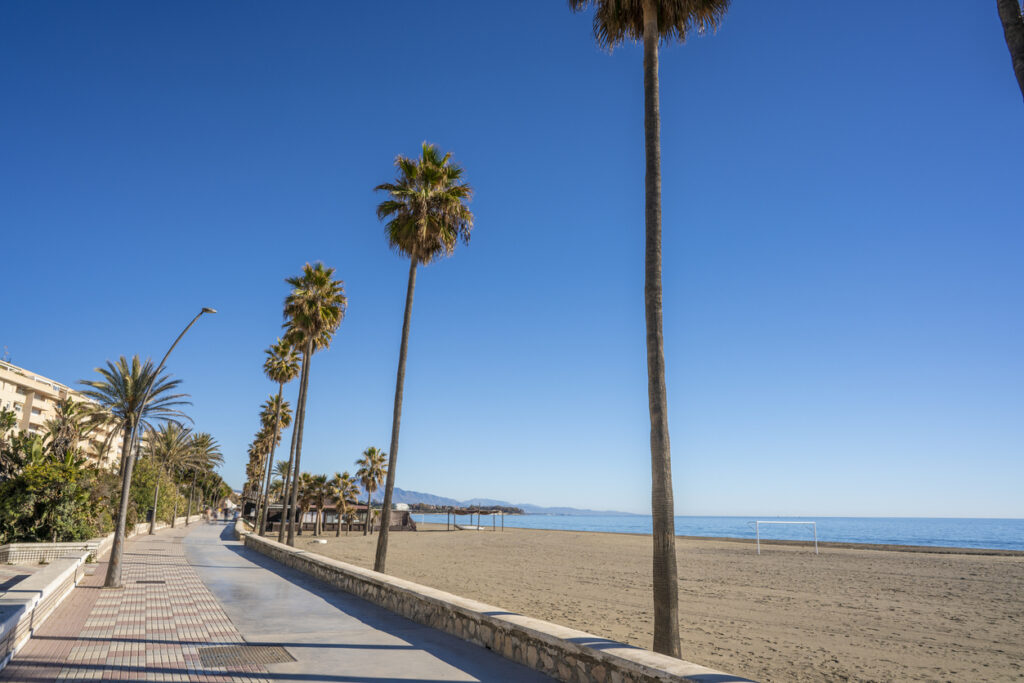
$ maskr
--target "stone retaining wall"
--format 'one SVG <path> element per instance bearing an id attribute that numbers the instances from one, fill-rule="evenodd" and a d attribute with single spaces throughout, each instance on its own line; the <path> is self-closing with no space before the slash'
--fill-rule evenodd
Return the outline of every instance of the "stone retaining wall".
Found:
<path id="1" fill-rule="evenodd" d="M 15 543 L 0 545 L 0 564 L 32 564 L 42 562 L 49 562 L 59 558 L 86 552 L 98 557 L 108 550 L 112 544 L 113 534 L 109 534 L 105 537 L 79 542 L 55 543 L 36 542 L 30 543 Z M 149 523 L 139 523 L 127 531 L 129 537 L 142 533 L 148 533 Z M 158 522 L 156 526 L 157 530 L 169 527 L 167 522 Z M 185 524 L 185 517 L 178 517 L 175 521 L 176 525 Z M 198 521 L 202 515 L 194 515 L 189 518 L 190 522 Z"/>
<path id="2" fill-rule="evenodd" d="M 243 539 L 246 546 L 280 562 L 416 622 L 441 630 L 491 650 L 507 658 L 565 682 L 624 683 L 687 681 L 723 683 L 748 680 L 552 623 L 517 614 L 489 605 L 287 546 L 252 534 L 239 521 L 235 528 L 236 537 Z"/>
<path id="3" fill-rule="evenodd" d="M 4 668 L 14 654 L 21 646 L 73 589 L 81 577 L 81 568 L 90 552 L 82 550 L 76 556 L 64 557 L 53 560 L 48 566 L 16 584 L 8 591 L 0 594 L 0 669 Z"/>
<path id="4" fill-rule="evenodd" d="M 0 546 L 0 563 L 9 564 L 24 564 L 47 563 L 57 559 L 71 555 L 94 553 L 103 539 L 92 539 L 88 541 L 63 543 L 14 543 Z"/>

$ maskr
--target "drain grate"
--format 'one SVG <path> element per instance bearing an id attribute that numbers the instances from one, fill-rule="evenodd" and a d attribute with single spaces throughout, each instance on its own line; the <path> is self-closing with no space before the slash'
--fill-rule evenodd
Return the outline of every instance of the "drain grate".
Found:
<path id="1" fill-rule="evenodd" d="M 139 584 L 166 584 L 166 580 L 137 580 L 136 583 Z"/>
<path id="2" fill-rule="evenodd" d="M 203 666 L 209 668 L 226 668 L 260 666 L 271 664 L 292 662 L 297 661 L 283 647 L 277 646 L 245 645 L 235 646 L 211 646 L 198 648 L 198 653 Z"/>

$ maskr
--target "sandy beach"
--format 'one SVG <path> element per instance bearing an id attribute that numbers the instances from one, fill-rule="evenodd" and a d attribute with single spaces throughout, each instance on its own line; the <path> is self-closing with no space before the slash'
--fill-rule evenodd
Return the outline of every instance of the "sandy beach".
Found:
<path id="1" fill-rule="evenodd" d="M 1024 557 L 823 547 L 819 557 L 805 547 L 768 545 L 758 557 L 751 542 L 678 539 L 683 658 L 762 681 L 869 680 L 1024 680 Z M 622 534 L 526 530 L 444 532 L 444 526 L 422 525 L 419 532 L 392 533 L 388 573 L 500 607 L 647 648 L 651 645 L 649 537 Z M 372 567 L 376 537 L 324 535 L 327 545 L 314 544 L 308 531 L 296 546 L 365 567 Z"/>

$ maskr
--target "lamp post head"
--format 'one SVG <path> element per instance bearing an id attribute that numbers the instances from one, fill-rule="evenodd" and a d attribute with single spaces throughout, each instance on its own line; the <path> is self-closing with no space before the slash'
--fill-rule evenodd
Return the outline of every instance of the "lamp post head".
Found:
<path id="1" fill-rule="evenodd" d="M 203 313 L 207 313 L 214 314 L 218 312 L 214 308 L 204 307 L 201 312 Z"/>

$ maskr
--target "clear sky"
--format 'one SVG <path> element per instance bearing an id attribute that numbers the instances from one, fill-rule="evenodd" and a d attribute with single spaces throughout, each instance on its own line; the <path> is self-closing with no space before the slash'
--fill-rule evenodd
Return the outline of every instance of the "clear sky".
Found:
<path id="1" fill-rule="evenodd" d="M 370 444 L 387 450 L 407 265 L 386 247 L 372 187 L 392 178 L 395 154 L 414 155 L 424 139 L 452 152 L 476 190 L 473 240 L 450 259 L 421 269 L 414 307 L 397 486 L 444 495 L 644 512 L 649 508 L 649 460 L 643 313 L 643 153 L 641 52 L 631 44 L 608 55 L 594 46 L 589 15 L 573 15 L 562 1 L 228 3 L 6 2 L 0 5 L 0 268 L 5 289 L 0 337 L 13 362 L 72 385 L 121 353 L 159 357 L 200 306 L 220 309 L 193 328 L 168 364 L 192 396 L 196 428 L 212 432 L 225 448 L 227 481 L 239 487 L 260 404 L 276 387 L 262 376 L 263 350 L 279 335 L 286 277 L 321 259 L 344 279 L 350 308 L 331 348 L 313 359 L 302 468 L 318 472 L 347 469 Z M 718 33 L 661 51 L 665 330 L 677 513 L 1024 517 L 1024 215 L 1024 110 L 993 2 L 761 2 L 737 0 Z"/>

